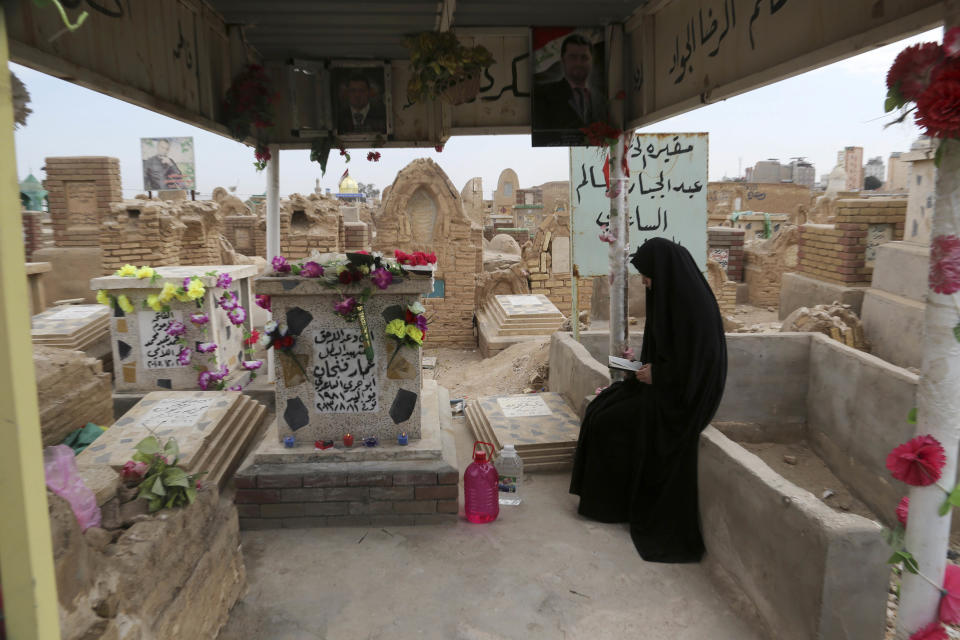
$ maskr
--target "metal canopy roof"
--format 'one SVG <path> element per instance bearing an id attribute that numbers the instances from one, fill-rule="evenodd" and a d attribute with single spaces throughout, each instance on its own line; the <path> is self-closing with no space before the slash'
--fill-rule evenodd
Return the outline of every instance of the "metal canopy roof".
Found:
<path id="1" fill-rule="evenodd" d="M 437 0 L 378 0 L 370 2 L 342 0 L 277 0 L 267 3 L 260 0 L 208 0 L 228 24 L 244 25 L 247 42 L 267 60 L 281 60 L 291 58 L 322 59 L 395 59 L 406 58 L 408 53 L 403 44 L 403 35 L 438 29 L 444 3 Z M 593 26 L 623 21 L 648 0 L 599 0 L 592 2 L 581 0 L 457 0 L 452 22 L 454 28 L 482 27 Z"/>

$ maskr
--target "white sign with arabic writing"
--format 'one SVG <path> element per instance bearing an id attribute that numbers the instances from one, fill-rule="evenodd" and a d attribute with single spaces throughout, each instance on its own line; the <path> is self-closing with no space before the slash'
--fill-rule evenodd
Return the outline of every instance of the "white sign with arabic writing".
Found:
<path id="1" fill-rule="evenodd" d="M 361 329 L 319 329 L 314 337 L 314 362 L 312 372 L 312 380 L 315 392 L 315 406 L 319 413 L 348 413 L 375 412 L 379 410 L 378 391 L 375 363 L 367 360 L 364 350 Z"/>
<path id="2" fill-rule="evenodd" d="M 170 335 L 167 331 L 172 322 L 182 322 L 182 311 L 157 312 L 149 311 L 139 311 L 137 315 L 139 328 L 139 337 L 144 369 L 155 369 L 174 368 L 186 366 L 178 362 L 178 356 L 181 350 L 181 345 L 177 342 L 177 338 Z"/>
<path id="3" fill-rule="evenodd" d="M 687 248 L 702 271 L 706 269 L 707 233 L 707 209 L 706 202 L 707 180 L 708 134 L 704 133 L 636 135 L 628 151 L 630 175 L 627 185 L 627 208 L 631 253 L 650 237 L 663 237 L 678 243 Z M 610 200 L 607 196 L 604 174 L 605 155 L 600 155 L 596 147 L 575 147 L 570 149 L 571 171 L 571 211 L 573 235 L 573 258 L 581 276 L 600 276 L 609 274 L 609 245 L 599 238 L 609 223 Z"/>

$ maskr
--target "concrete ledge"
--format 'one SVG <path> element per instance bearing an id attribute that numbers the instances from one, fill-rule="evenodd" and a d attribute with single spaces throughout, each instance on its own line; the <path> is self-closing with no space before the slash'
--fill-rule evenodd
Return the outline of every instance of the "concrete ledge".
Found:
<path id="1" fill-rule="evenodd" d="M 930 255 L 930 247 L 895 240 L 878 246 L 871 286 L 876 289 L 907 298 L 919 303 L 924 303 L 928 286 L 928 279 Z"/>
<path id="2" fill-rule="evenodd" d="M 924 330 L 925 303 L 882 290 L 871 288 L 866 292 L 863 303 L 862 318 L 864 334 L 870 344 L 871 352 L 881 358 L 898 366 L 919 368 L 922 363 L 922 345 Z"/>
<path id="3" fill-rule="evenodd" d="M 778 640 L 874 640 L 884 633 L 889 570 L 885 562 L 889 552 L 878 524 L 859 516 L 835 512 L 809 493 L 784 479 L 759 459 L 710 426 L 701 437 L 699 464 L 700 506 L 708 563 L 719 565 L 753 603 L 765 624 Z"/>
<path id="4" fill-rule="evenodd" d="M 590 353 L 584 345 L 576 342 L 570 333 L 556 332 L 551 339 L 549 358 L 550 365 L 549 374 L 549 387 L 551 391 L 561 394 L 577 415 L 582 417 L 584 409 L 588 403 L 587 396 L 592 396 L 598 387 L 611 384 L 608 368 L 600 364 Z"/>
<path id="5" fill-rule="evenodd" d="M 850 305 L 857 314 L 861 313 L 863 297 L 867 287 L 850 287 L 827 282 L 797 273 L 784 273 L 782 277 L 780 294 L 779 311 L 779 319 L 783 320 L 796 309 L 804 306 L 811 307 L 820 304 L 830 304 L 835 301 Z"/>

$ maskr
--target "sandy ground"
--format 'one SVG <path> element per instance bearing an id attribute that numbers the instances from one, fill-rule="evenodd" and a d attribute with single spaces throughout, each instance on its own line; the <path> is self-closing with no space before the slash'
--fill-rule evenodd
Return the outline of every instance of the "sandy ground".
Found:
<path id="1" fill-rule="evenodd" d="M 474 399 L 482 396 L 526 393 L 545 390 L 550 337 L 544 336 L 533 340 L 514 345 L 490 358 L 484 360 L 478 350 L 462 350 L 447 348 L 424 349 L 424 356 L 437 356 L 437 365 L 433 371 L 427 370 L 423 373 L 432 377 L 449 390 L 451 400 L 462 398 Z"/>

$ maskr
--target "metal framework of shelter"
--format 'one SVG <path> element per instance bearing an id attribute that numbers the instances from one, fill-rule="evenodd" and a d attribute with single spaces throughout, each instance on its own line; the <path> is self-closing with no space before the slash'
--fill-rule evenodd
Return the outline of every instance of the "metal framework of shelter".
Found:
<path id="1" fill-rule="evenodd" d="M 329 127 L 330 72 L 361 63 L 382 65 L 388 81 L 391 130 L 378 147 L 434 147 L 454 135 L 530 133 L 532 62 L 531 27 L 603 27 L 612 122 L 630 130 L 822 66 L 941 24 L 953 0 L 551 0 L 380 0 L 371 3 L 340 0 L 80 0 L 64 3 L 72 20 L 83 10 L 89 17 L 77 31 L 67 31 L 52 3 L 8 0 L 0 13 L 0 57 L 223 135 L 229 135 L 220 103 L 233 78 L 249 62 L 261 63 L 281 91 L 267 177 L 268 258 L 279 253 L 279 150 L 306 148 Z M 0 99 L 0 134 L 4 153 L 0 237 L 0 505 L 0 558 L 8 634 L 16 639 L 60 638 L 31 347 L 17 183 L 11 101 Z M 476 100 L 454 107 L 438 102 L 408 103 L 405 90 L 410 73 L 402 36 L 415 32 L 454 29 L 462 42 L 484 44 L 495 56 Z M 344 140 L 349 147 L 371 147 L 373 139 L 360 135 Z M 1 91 L 10 94 L 9 74 L 0 74 Z"/>

